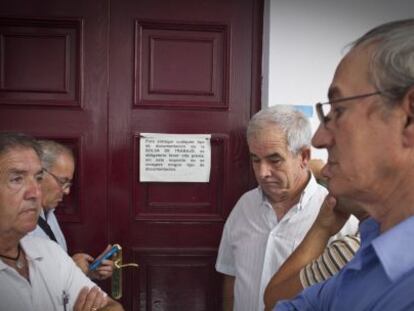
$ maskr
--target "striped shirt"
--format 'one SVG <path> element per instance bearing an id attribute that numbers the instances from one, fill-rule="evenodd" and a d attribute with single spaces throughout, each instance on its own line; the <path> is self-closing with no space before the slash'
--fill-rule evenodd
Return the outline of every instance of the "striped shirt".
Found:
<path id="1" fill-rule="evenodd" d="M 300 271 L 300 279 L 303 287 L 305 288 L 328 279 L 334 275 L 353 258 L 360 245 L 360 237 L 359 233 L 356 235 L 347 235 L 340 239 L 335 240 L 329 244 L 329 245 L 321 256 L 311 262 Z"/>

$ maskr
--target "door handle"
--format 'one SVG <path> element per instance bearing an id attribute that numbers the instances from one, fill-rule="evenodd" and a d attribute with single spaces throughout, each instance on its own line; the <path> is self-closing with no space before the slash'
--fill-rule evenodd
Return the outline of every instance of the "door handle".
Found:
<path id="1" fill-rule="evenodd" d="M 111 284 L 111 294 L 112 298 L 119 300 L 122 296 L 122 270 L 123 268 L 132 267 L 138 268 L 139 266 L 138 264 L 134 263 L 129 263 L 123 264 L 123 260 L 122 249 L 118 244 L 119 248 L 119 252 L 114 255 L 112 259 L 114 262 L 114 270 L 112 275 Z"/>
<path id="2" fill-rule="evenodd" d="M 118 262 L 114 262 L 114 265 L 116 269 L 121 269 L 127 267 L 134 267 L 138 268 L 139 266 L 138 264 L 134 263 L 121 264 Z"/>

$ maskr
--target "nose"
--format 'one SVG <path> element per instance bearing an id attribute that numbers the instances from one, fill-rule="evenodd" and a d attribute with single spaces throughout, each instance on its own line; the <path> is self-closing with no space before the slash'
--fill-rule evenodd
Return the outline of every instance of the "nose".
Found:
<path id="1" fill-rule="evenodd" d="M 313 137 L 312 138 L 312 145 L 316 148 L 322 149 L 323 148 L 327 148 L 332 145 L 333 141 L 333 136 L 330 130 L 327 129 L 325 125 L 321 123 L 318 128 Z"/>
<path id="2" fill-rule="evenodd" d="M 25 199 L 29 200 L 33 199 L 37 199 L 40 198 L 41 194 L 41 186 L 39 182 L 35 179 L 29 178 L 26 182 L 26 188 L 25 195 Z"/>
<path id="3" fill-rule="evenodd" d="M 265 178 L 271 176 L 271 169 L 270 165 L 269 165 L 264 161 L 262 161 L 259 165 L 258 169 L 259 177 L 261 178 Z"/>
<path id="4" fill-rule="evenodd" d="M 67 186 L 64 190 L 63 188 L 63 192 L 65 195 L 69 195 L 70 193 L 70 185 L 68 188 Z"/>

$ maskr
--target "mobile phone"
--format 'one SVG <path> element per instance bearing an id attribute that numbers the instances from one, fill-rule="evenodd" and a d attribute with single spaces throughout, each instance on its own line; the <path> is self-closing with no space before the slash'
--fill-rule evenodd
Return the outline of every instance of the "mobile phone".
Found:
<path id="1" fill-rule="evenodd" d="M 99 258 L 93 261 L 89 266 L 89 270 L 92 271 L 99 267 L 102 263 L 102 261 L 108 259 L 119 252 L 121 249 L 120 245 L 116 244 L 114 244 L 110 249 Z"/>

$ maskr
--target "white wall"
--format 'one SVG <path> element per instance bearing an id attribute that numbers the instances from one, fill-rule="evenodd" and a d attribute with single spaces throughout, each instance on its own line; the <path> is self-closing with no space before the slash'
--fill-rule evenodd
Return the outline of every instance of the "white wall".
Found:
<path id="1" fill-rule="evenodd" d="M 373 27 L 387 21 L 398 19 L 414 17 L 414 0 L 354 0 L 340 1 L 318 0 L 265 0 L 263 48 L 263 68 L 262 105 L 265 107 L 279 104 L 300 105 L 312 105 L 316 102 L 326 100 L 326 94 L 336 66 L 346 51 L 345 46 Z M 325 151 L 313 150 L 313 157 L 327 158 Z M 314 131 L 319 123 L 314 113 L 311 120 Z"/>

